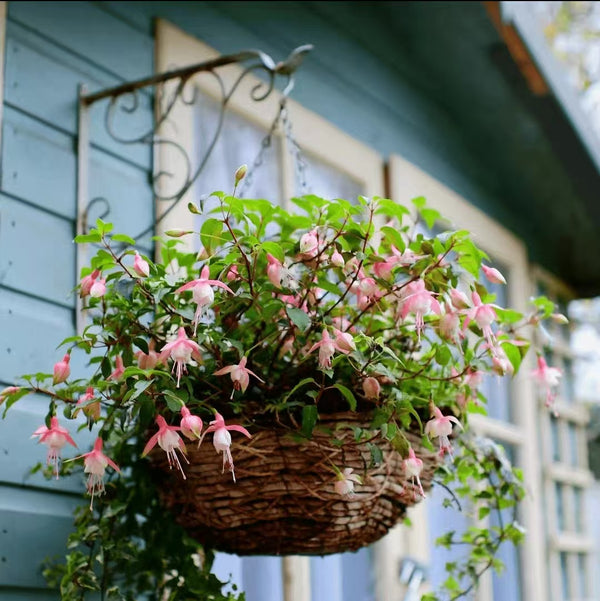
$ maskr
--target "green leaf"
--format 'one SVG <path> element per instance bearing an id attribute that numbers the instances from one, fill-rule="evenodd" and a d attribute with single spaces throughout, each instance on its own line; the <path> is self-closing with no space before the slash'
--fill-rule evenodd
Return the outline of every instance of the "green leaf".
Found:
<path id="1" fill-rule="evenodd" d="M 514 369 L 514 374 L 516 375 L 520 367 L 522 360 L 524 356 L 527 351 L 528 347 L 519 346 L 519 347 L 508 342 L 502 342 L 502 348 Z"/>
<path id="2" fill-rule="evenodd" d="M 395 228 L 388 226 L 382 226 L 381 231 L 387 241 L 388 241 L 397 248 L 400 252 L 404 252 L 406 245 L 399 231 Z"/>
<path id="3" fill-rule="evenodd" d="M 164 392 L 165 399 L 168 407 L 171 412 L 177 413 L 180 411 L 184 404 L 183 400 L 178 396 L 170 390 L 166 389 Z"/>
<path id="4" fill-rule="evenodd" d="M 348 402 L 349 406 L 352 411 L 355 411 L 357 407 L 357 401 L 354 395 L 351 390 L 344 386 L 340 384 L 334 384 L 333 387 L 340 391 L 344 397 Z"/>
<path id="5" fill-rule="evenodd" d="M 523 318 L 523 314 L 517 311 L 509 309 L 505 309 L 497 307 L 496 306 L 495 310 L 498 317 L 500 321 L 507 323 L 515 323 L 519 321 Z"/>
<path id="6" fill-rule="evenodd" d="M 450 350 L 447 346 L 443 345 L 438 347 L 436 351 L 436 362 L 441 365 L 444 366 L 448 364 L 452 358 L 452 354 Z"/>
<path id="7" fill-rule="evenodd" d="M 87 234 L 82 234 L 75 237 L 74 242 L 77 243 L 100 243 L 102 239 L 101 235 L 97 230 L 93 230 Z"/>
<path id="8" fill-rule="evenodd" d="M 429 208 L 423 208 L 419 211 L 421 216 L 430 230 L 434 227 L 436 221 L 437 221 L 441 218 L 441 214 L 437 210 Z"/>
<path id="9" fill-rule="evenodd" d="M 290 320 L 302 331 L 306 331 L 311 323 L 310 318 L 307 313 L 300 309 L 295 307 L 286 307 L 286 312 Z"/>
<path id="10" fill-rule="evenodd" d="M 370 452 L 371 456 L 372 464 L 376 466 L 380 464 L 383 460 L 383 454 L 381 448 L 376 444 L 372 443 L 368 443 L 367 446 Z"/>
<path id="11" fill-rule="evenodd" d="M 129 236 L 128 236 L 124 234 L 116 234 L 111 237 L 112 241 L 125 243 L 130 245 L 133 246 L 135 245 L 135 240 Z"/>
<path id="12" fill-rule="evenodd" d="M 208 218 L 202 225 L 200 235 L 201 241 L 204 247 L 209 254 L 212 254 L 218 245 L 226 239 L 222 237 L 223 225 L 222 221 L 212 218 Z"/>
<path id="13" fill-rule="evenodd" d="M 290 392 L 283 398 L 282 403 L 285 404 L 292 395 L 300 389 L 309 384 L 317 384 L 315 380 L 309 377 L 302 380 L 294 386 Z"/>
<path id="14" fill-rule="evenodd" d="M 412 203 L 414 204 L 417 209 L 422 210 L 426 205 L 426 201 L 425 197 L 421 196 L 412 199 Z"/>
<path id="15" fill-rule="evenodd" d="M 133 342 L 143 353 L 147 354 L 149 353 L 149 349 L 148 342 L 142 338 L 136 337 L 133 341 Z"/>
<path id="16" fill-rule="evenodd" d="M 278 260 L 283 263 L 285 259 L 285 255 L 283 250 L 280 245 L 274 242 L 268 241 L 262 243 L 261 247 L 265 252 L 270 254 Z"/>
<path id="17" fill-rule="evenodd" d="M 105 234 L 111 232 L 113 229 L 113 224 L 111 223 L 105 222 L 101 219 L 99 217 L 96 221 L 96 227 L 99 233 L 101 234 Z"/>
<path id="18" fill-rule="evenodd" d="M 302 430 L 303 434 L 309 438 L 312 436 L 312 432 L 318 420 L 318 411 L 316 405 L 305 405 L 302 410 Z"/>
<path id="19" fill-rule="evenodd" d="M 138 397 L 153 384 L 154 380 L 150 379 L 151 380 L 143 380 L 137 381 L 134 385 L 134 390 L 133 394 L 129 398 L 129 400 L 133 400 Z"/>

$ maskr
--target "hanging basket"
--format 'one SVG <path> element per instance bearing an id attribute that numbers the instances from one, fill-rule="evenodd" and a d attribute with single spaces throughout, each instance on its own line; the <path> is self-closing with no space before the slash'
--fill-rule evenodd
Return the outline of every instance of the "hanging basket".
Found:
<path id="1" fill-rule="evenodd" d="M 184 482 L 174 471 L 170 471 L 164 453 L 154 453 L 153 461 L 159 475 L 161 494 L 166 505 L 192 537 L 211 548 L 240 555 L 286 555 L 297 554 L 320 555 L 356 550 L 378 540 L 405 515 L 406 509 L 420 500 L 418 490 L 403 472 L 401 455 L 377 431 L 369 442 L 355 443 L 353 427 L 369 428 L 369 416 L 356 413 L 342 413 L 323 417 L 309 441 L 289 428 L 279 425 L 259 430 L 250 440 L 233 432 L 232 451 L 237 482 L 233 483 L 230 471 L 222 473 L 220 456 L 216 454 L 209 435 L 199 449 L 193 443 L 187 446 L 190 465 L 185 465 L 187 478 Z M 422 448 L 420 434 L 408 432 L 406 436 L 423 463 L 421 479 L 425 492 L 430 488 L 433 475 L 439 464 L 438 454 Z M 364 484 L 355 486 L 355 494 L 343 498 L 333 489 L 336 478 L 332 465 L 341 469 L 351 467 L 362 479 Z M 369 443 L 375 443 L 382 452 L 382 462 L 373 467 Z"/>

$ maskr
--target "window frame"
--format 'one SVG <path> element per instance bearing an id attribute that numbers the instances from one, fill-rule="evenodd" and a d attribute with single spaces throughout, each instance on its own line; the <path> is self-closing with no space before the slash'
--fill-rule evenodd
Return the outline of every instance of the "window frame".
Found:
<path id="1" fill-rule="evenodd" d="M 384 158 L 373 149 L 344 132 L 322 117 L 288 97 L 287 107 L 295 141 L 304 153 L 338 170 L 362 186 L 365 196 L 382 195 L 384 190 Z M 218 51 L 162 19 L 157 19 L 156 24 L 155 64 L 157 72 L 164 72 L 174 68 L 202 62 L 219 56 Z M 266 134 L 278 112 L 283 95 L 276 89 L 265 99 L 259 102 L 252 100 L 252 90 L 263 81 L 250 73 L 243 78 L 228 104 L 227 110 L 234 112 L 262 128 Z M 193 155 L 193 111 L 178 102 L 173 108 L 170 119 L 160 128 L 166 136 L 175 123 L 178 134 L 177 142 L 182 145 L 189 157 Z M 171 229 L 184 229 L 191 216 L 186 206 L 193 198 L 191 188 L 172 211 L 160 221 L 156 234 L 160 235 Z M 282 132 L 278 131 L 281 153 L 283 198 L 288 199 L 294 195 L 294 162 L 288 141 Z M 156 149 L 155 166 L 175 174 L 182 164 L 177 165 L 174 153 L 169 153 L 165 145 L 158 144 Z M 218 101 L 221 97 L 218 80 L 198 74 L 194 81 L 200 91 Z M 231 65 L 219 72 L 227 90 L 243 72 L 243 66 Z M 165 210 L 165 202 L 157 200 L 156 209 L 158 217 Z M 188 236 L 183 236 L 184 248 L 191 248 Z"/>
<path id="2" fill-rule="evenodd" d="M 562 601 L 562 579 L 561 554 L 567 553 L 567 585 L 570 599 L 582 599 L 578 593 L 578 557 L 584 554 L 585 584 L 588 594 L 585 599 L 593 599 L 593 581 L 591 565 L 595 545 L 593 539 L 585 534 L 588 530 L 586 526 L 587 514 L 584 508 L 586 501 L 585 492 L 593 483 L 594 479 L 588 467 L 585 426 L 589 421 L 589 411 L 574 394 L 570 401 L 559 393 L 555 401 L 559 458 L 554 458 L 554 444 L 552 432 L 551 417 L 544 409 L 543 399 L 538 399 L 541 421 L 541 449 L 543 460 L 543 482 L 546 505 L 547 560 L 550 567 L 548 577 L 552 592 L 551 601 Z M 533 271 L 535 282 L 544 286 L 544 293 L 553 300 L 560 298 L 571 301 L 576 295 L 568 286 L 539 266 L 534 266 Z M 555 324 L 552 329 L 553 343 L 545 346 L 540 339 L 538 346 L 551 349 L 559 360 L 572 359 L 573 353 L 568 342 L 562 334 L 566 327 Z M 572 462 L 569 426 L 575 427 L 577 460 L 575 466 Z M 565 528 L 561 528 L 558 512 L 557 485 L 562 485 L 562 508 Z M 582 507 L 578 532 L 575 502 L 575 488 L 580 490 Z"/>
<path id="3" fill-rule="evenodd" d="M 512 384 L 513 400 L 513 419 L 511 423 L 477 415 L 470 416 L 471 427 L 480 434 L 492 437 L 500 442 L 514 445 L 516 452 L 516 462 L 523 471 L 528 493 L 520 508 L 521 519 L 526 526 L 528 534 L 521 550 L 522 599 L 547 599 L 542 496 L 537 427 L 538 405 L 531 380 L 528 375 L 533 367 L 532 354 L 528 355 Z M 522 241 L 467 200 L 420 168 L 398 155 L 391 155 L 388 166 L 389 196 L 404 205 L 414 197 L 424 196 L 429 206 L 437 210 L 444 216 L 450 215 L 459 226 L 472 232 L 475 243 L 508 268 L 506 275 L 509 281 L 508 300 L 510 306 L 522 312 L 526 311 L 528 300 L 534 292 L 526 248 Z M 389 551 L 394 555 L 386 560 L 397 564 L 401 557 L 409 554 L 427 565 L 430 554 L 425 502 L 411 511 L 412 528 L 408 529 L 400 528 L 397 546 Z M 492 600 L 492 576 L 488 571 L 480 581 L 477 599 Z"/>

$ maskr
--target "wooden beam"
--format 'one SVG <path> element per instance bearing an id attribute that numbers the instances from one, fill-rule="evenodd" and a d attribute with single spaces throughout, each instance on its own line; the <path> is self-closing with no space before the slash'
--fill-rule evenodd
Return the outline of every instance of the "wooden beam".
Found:
<path id="1" fill-rule="evenodd" d="M 500 5 L 500 1 L 484 1 L 483 4 L 493 24 L 505 43 L 514 61 L 525 79 L 530 90 L 534 95 L 543 96 L 549 94 L 549 87 L 539 70 L 521 37 L 514 27 L 503 22 L 501 14 Z"/>

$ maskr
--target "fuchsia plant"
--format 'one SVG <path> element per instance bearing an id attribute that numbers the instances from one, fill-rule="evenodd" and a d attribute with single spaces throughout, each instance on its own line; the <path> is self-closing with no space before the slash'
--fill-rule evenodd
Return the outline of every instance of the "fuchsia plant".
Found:
<path id="1" fill-rule="evenodd" d="M 498 463 L 488 458 L 485 469 L 478 469 L 483 458 L 459 437 L 452 446 L 453 426 L 467 425 L 469 411 L 485 412 L 485 400 L 479 391 L 482 379 L 517 373 L 528 348 L 534 326 L 556 314 L 548 299 L 535 299 L 527 315 L 498 307 L 483 280 L 499 285 L 506 282 L 500 271 L 481 263 L 488 257 L 473 244 L 467 232 L 450 230 L 431 237 L 419 233 L 408 210 L 388 199 L 326 200 L 314 196 L 292 199 L 301 213 L 287 212 L 262 200 L 242 200 L 218 192 L 219 207 L 204 217 L 198 232 L 189 226 L 161 242 L 160 259 L 153 263 L 142 258 L 127 236 L 112 234 L 112 226 L 99 220 L 96 229 L 76 240 L 102 247 L 82 274 L 78 292 L 90 310 L 90 323 L 81 333 L 63 341 L 67 351 L 48 373 L 26 376 L 22 385 L 3 390 L 0 399 L 7 408 L 28 392 L 44 395 L 49 401 L 46 423 L 33 433 L 48 449 L 47 459 L 54 475 L 73 472 L 81 462 L 59 463 L 61 450 L 76 443 L 59 419 L 84 427 L 77 414 L 82 409 L 96 438 L 93 450 L 80 456 L 92 498 L 106 492 L 93 511 L 122 516 L 111 525 L 101 516 L 99 523 L 103 537 L 118 523 L 122 537 L 145 537 L 157 546 L 161 537 L 152 535 L 165 526 L 147 473 L 148 459 L 166 452 L 168 465 L 184 480 L 188 469 L 186 444 L 200 444 L 208 434 L 235 482 L 233 455 L 242 437 L 231 438 L 232 430 L 249 439 L 274 422 L 285 423 L 296 436 L 309 440 L 321 417 L 350 411 L 363 413 L 373 425 L 353 431 L 354 439 L 369 443 L 374 464 L 382 460 L 379 445 L 391 444 L 402 457 L 402 470 L 415 496 L 424 497 L 422 450 L 438 444 L 440 456 L 455 454 L 462 466 L 460 474 L 485 479 Z M 360 494 L 364 475 L 344 462 L 344 454 L 323 462 L 330 471 L 326 492 L 342 505 Z M 540 357 L 532 377 L 542 387 L 546 403 L 552 404 L 560 374 Z M 87 353 L 91 370 L 73 377 L 69 364 L 72 353 Z M 202 245 L 201 252 L 188 253 L 179 248 L 182 231 Z M 428 222 L 440 217 L 416 198 L 416 220 Z M 514 502 L 521 494 L 517 477 L 509 486 Z M 147 515 L 144 530 L 132 515 Z M 491 483 L 487 499 L 499 499 Z M 79 520 L 88 527 L 94 515 Z M 409 440 L 423 440 L 417 448 Z M 200 211 L 193 206 L 190 219 Z"/>

